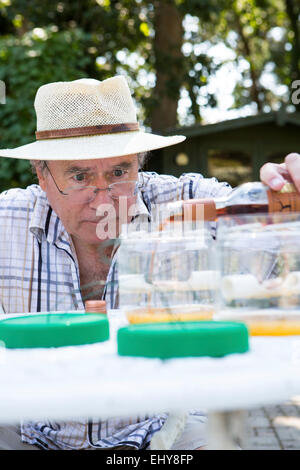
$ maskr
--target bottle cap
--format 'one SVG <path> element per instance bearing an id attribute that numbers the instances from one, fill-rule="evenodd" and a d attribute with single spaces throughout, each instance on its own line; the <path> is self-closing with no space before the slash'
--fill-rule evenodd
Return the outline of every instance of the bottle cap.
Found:
<path id="1" fill-rule="evenodd" d="M 6 348 L 43 348 L 71 346 L 89 344 L 105 341 L 109 339 L 109 323 L 106 315 L 92 314 L 88 315 L 80 313 L 50 313 L 34 315 L 27 315 L 5 319 L 0 321 L 0 340 L 4 343 Z"/>
<path id="2" fill-rule="evenodd" d="M 119 329 L 117 334 L 118 354 L 122 356 L 140 356 L 144 357 L 166 359 L 180 357 L 196 357 L 203 356 L 220 357 L 234 353 L 242 353 L 247 352 L 249 348 L 248 339 L 248 330 L 245 324 L 237 322 L 201 321 L 194 322 L 160 323 L 130 325 Z"/>
<path id="3" fill-rule="evenodd" d="M 300 194 L 294 189 L 293 191 L 293 185 L 285 185 L 281 191 L 274 191 L 270 189 L 267 190 L 268 203 L 269 207 L 269 212 L 279 212 L 283 213 L 300 212 Z"/>
<path id="4" fill-rule="evenodd" d="M 105 314 L 107 313 L 106 306 L 106 301 L 104 300 L 87 300 L 85 303 L 85 312 L 88 313 L 100 313 Z"/>

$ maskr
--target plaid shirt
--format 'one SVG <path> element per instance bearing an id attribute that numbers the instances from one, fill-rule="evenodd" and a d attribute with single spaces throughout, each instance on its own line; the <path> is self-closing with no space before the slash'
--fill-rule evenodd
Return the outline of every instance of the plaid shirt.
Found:
<path id="1" fill-rule="evenodd" d="M 50 206 L 45 194 L 38 185 L 32 185 L 25 189 L 13 189 L 3 192 L 0 196 L 0 216 L 1 220 L 0 241 L 0 299 L 4 313 L 83 310 L 84 307 L 80 289 L 79 267 L 71 239 L 60 220 Z M 147 416 L 124 419 L 116 418 L 103 421 L 89 419 L 73 422 L 26 422 L 21 425 L 22 440 L 46 449 L 86 449 L 100 447 L 104 448 L 127 445 L 140 449 L 147 448 L 154 433 L 162 427 L 167 415 L 163 414 L 158 416 Z M 136 217 L 151 216 L 151 209 L 154 205 L 182 199 L 224 196 L 232 190 L 227 183 L 219 183 L 214 178 L 206 179 L 200 174 L 184 174 L 179 178 L 147 172 L 140 174 L 144 184 L 139 191 Z M 110 308 L 117 308 L 118 277 L 115 257 L 112 258 L 103 296 Z M 216 229 L 212 223 L 212 230 Z"/>

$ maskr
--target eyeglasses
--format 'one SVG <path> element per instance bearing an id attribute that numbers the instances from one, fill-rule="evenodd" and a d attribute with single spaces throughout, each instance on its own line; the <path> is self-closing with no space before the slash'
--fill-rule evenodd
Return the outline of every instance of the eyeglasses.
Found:
<path id="1" fill-rule="evenodd" d="M 46 162 L 45 161 L 45 166 L 46 166 L 53 180 L 56 187 L 61 194 L 68 197 L 75 204 L 85 204 L 93 201 L 97 195 L 101 191 L 108 191 L 111 198 L 116 200 L 122 197 L 134 197 L 137 193 L 138 189 L 142 187 L 142 183 L 137 182 L 136 180 L 131 181 L 125 180 L 127 181 L 118 182 L 110 184 L 107 188 L 99 188 L 93 185 L 90 185 L 78 182 L 78 184 L 67 188 L 63 191 L 59 188 Z"/>

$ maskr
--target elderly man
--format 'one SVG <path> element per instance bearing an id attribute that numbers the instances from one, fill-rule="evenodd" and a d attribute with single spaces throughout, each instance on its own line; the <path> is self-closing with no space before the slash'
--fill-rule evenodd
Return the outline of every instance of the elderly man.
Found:
<path id="1" fill-rule="evenodd" d="M 181 136 L 163 137 L 139 131 L 135 110 L 128 86 L 124 78 L 119 76 L 101 82 L 88 79 L 44 85 L 38 90 L 35 101 L 37 120 L 36 142 L 14 149 L 0 150 L 0 156 L 32 160 L 40 185 L 33 185 L 24 190 L 15 188 L 0 195 L 0 216 L 1 220 L 0 247 L 1 302 L 3 313 L 80 310 L 84 308 L 84 299 L 105 299 L 110 309 L 118 306 L 117 272 L 113 245 L 107 244 L 106 236 L 99 228 L 103 222 L 116 226 L 116 236 L 121 223 L 146 217 L 150 219 L 153 205 L 176 200 L 179 194 L 182 199 L 224 196 L 232 190 L 227 183 L 218 183 L 214 178 L 208 179 L 199 174 L 185 174 L 179 178 L 151 173 L 139 172 L 145 152 L 178 143 L 185 139 Z M 23 422 L 20 435 L 17 427 L 0 427 L 0 449 L 99 449 L 108 448 L 147 449 L 154 433 L 161 428 L 166 419 L 166 414 L 157 416 L 142 416 L 102 421 L 89 419 L 78 422 Z M 199 411 L 190 412 L 182 437 L 174 443 L 173 449 L 196 449 L 204 445 L 203 428 L 205 419 Z M 124 214 L 121 203 L 125 197 L 127 207 L 134 207 L 134 212 Z M 106 217 L 103 208 L 112 208 Z"/>
<path id="2" fill-rule="evenodd" d="M 199 174 L 188 174 L 178 178 L 138 172 L 147 151 L 175 144 L 184 140 L 183 136 L 164 137 L 140 131 L 131 95 L 124 77 L 119 76 L 101 82 L 88 79 L 47 84 L 38 90 L 35 101 L 37 120 L 36 142 L 14 149 L 0 151 L 1 156 L 32 160 L 40 185 L 33 185 L 24 190 L 11 189 L 0 196 L 1 240 L 0 264 L 2 285 L 1 296 L 2 309 L 4 313 L 75 310 L 84 308 L 84 299 L 105 299 L 109 308 L 117 307 L 117 273 L 114 253 L 99 229 L 105 217 L 102 208 L 114 208 L 105 219 L 108 224 L 116 224 L 116 236 L 120 222 L 146 217 L 150 218 L 153 205 L 181 198 L 221 196 L 231 191 L 227 183 L 220 184 L 214 179 L 205 179 Z M 142 416 L 125 419 L 111 419 L 101 423 L 98 419 L 78 422 L 22 422 L 20 439 L 17 428 L 3 426 L 0 430 L 0 448 L 86 449 L 109 448 L 124 448 L 146 449 L 154 433 L 160 429 L 166 419 L 166 414 L 156 416 Z M 195 410 L 190 414 L 180 440 L 174 443 L 174 449 L 196 449 L 203 445 L 203 429 L 205 418 Z M 125 197 L 128 208 L 134 204 L 134 214 L 121 211 Z"/>

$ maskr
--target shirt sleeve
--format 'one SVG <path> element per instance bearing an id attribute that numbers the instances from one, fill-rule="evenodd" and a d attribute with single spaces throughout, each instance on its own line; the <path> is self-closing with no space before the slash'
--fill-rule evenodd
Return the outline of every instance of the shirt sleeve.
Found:
<path id="1" fill-rule="evenodd" d="M 143 172 L 142 177 L 143 188 L 142 190 L 143 196 L 150 205 L 170 202 L 183 199 L 206 198 L 214 198 L 228 195 L 232 190 L 231 186 L 226 182 L 220 182 L 215 178 L 204 178 L 202 174 L 198 173 L 186 173 L 177 178 L 171 175 L 161 175 L 154 172 Z"/>
<path id="2" fill-rule="evenodd" d="M 182 190 L 183 199 L 206 198 L 213 198 L 225 196 L 229 194 L 232 190 L 231 186 L 226 182 L 219 182 L 215 177 L 209 178 L 204 178 L 202 174 L 196 173 L 186 173 L 182 174 L 178 180 L 183 189 Z"/>

